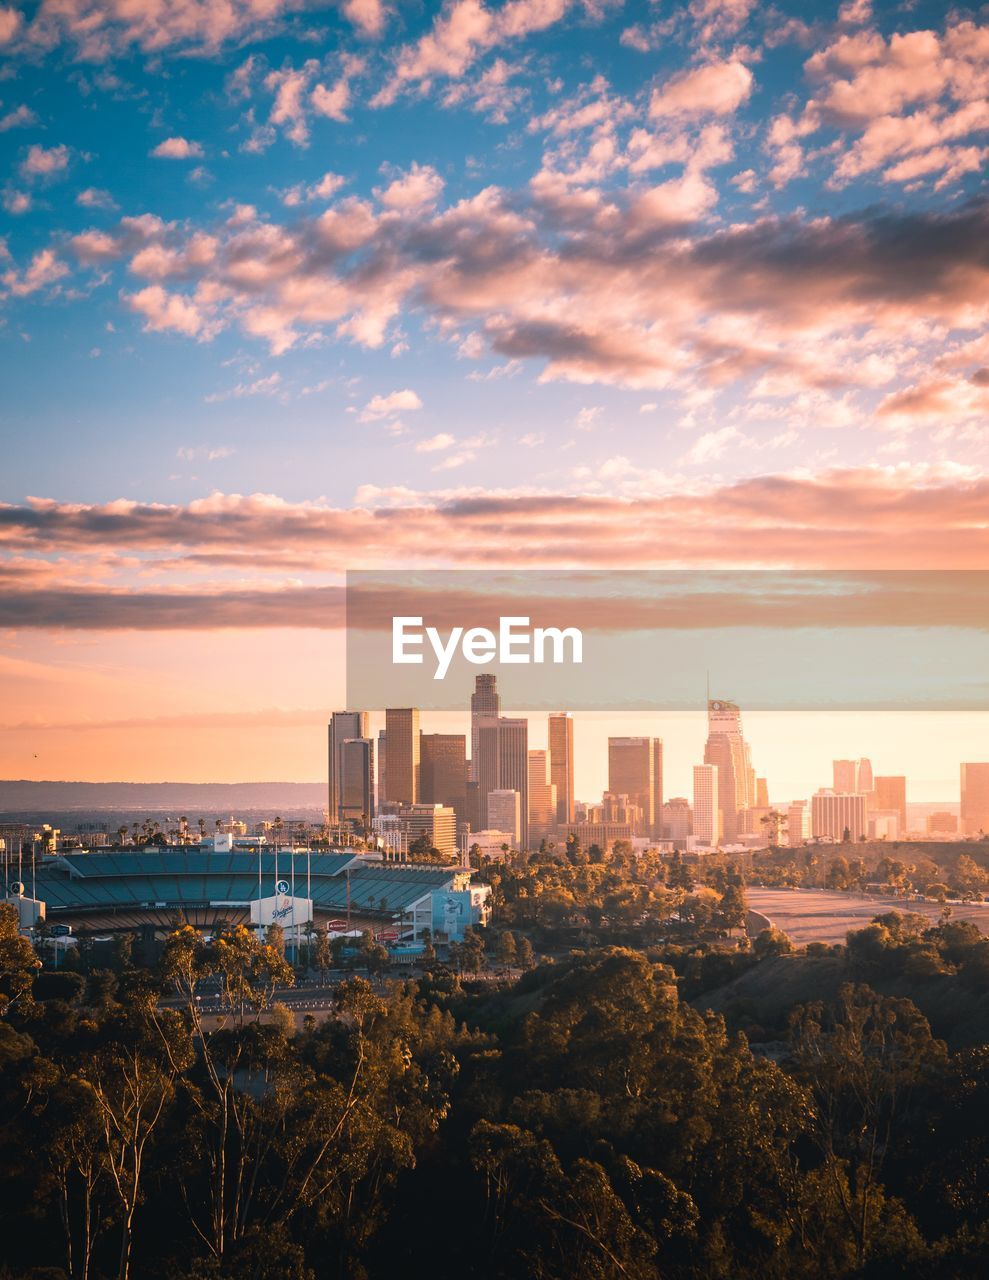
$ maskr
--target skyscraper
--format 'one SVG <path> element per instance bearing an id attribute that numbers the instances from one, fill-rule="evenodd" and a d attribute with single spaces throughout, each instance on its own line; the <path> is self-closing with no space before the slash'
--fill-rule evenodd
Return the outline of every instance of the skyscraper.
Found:
<path id="1" fill-rule="evenodd" d="M 899 819 L 898 836 L 903 837 L 907 831 L 906 776 L 876 776 L 874 780 L 874 807 L 878 810 L 896 811 Z"/>
<path id="2" fill-rule="evenodd" d="M 377 747 L 377 789 L 376 794 L 378 808 L 387 798 L 387 780 L 386 776 L 387 754 L 387 743 L 386 730 L 382 727 L 378 732 Z"/>
<path id="3" fill-rule="evenodd" d="M 722 809 L 719 803 L 719 790 L 720 780 L 718 767 L 714 764 L 707 763 L 693 767 L 693 834 L 696 842 L 713 846 L 717 845 L 722 835 L 721 826 Z"/>
<path id="4" fill-rule="evenodd" d="M 573 721 L 568 712 L 549 714 L 548 731 L 551 782 L 556 786 L 557 804 L 557 822 L 570 823 L 574 818 L 574 772 Z"/>
<path id="5" fill-rule="evenodd" d="M 420 798 L 422 803 L 443 805 L 454 809 L 460 824 L 467 820 L 466 802 L 467 784 L 466 736 L 462 734 L 430 734 L 422 733 L 420 757 Z"/>
<path id="6" fill-rule="evenodd" d="M 549 779 L 549 761 L 548 752 L 544 750 L 530 750 L 528 754 L 529 767 L 528 772 L 528 818 L 530 843 L 534 846 L 552 832 L 556 824 L 556 789 Z"/>
<path id="7" fill-rule="evenodd" d="M 342 747 L 346 740 L 368 738 L 368 712 L 337 711 L 332 713 L 328 729 L 328 820 L 332 825 L 341 820 Z"/>
<path id="8" fill-rule="evenodd" d="M 624 795 L 641 809 L 641 828 L 636 834 L 652 834 L 656 821 L 655 757 L 653 742 L 649 737 L 608 737 L 608 791 L 614 795 Z"/>
<path id="9" fill-rule="evenodd" d="M 718 796 L 722 817 L 722 838 L 730 843 L 736 839 L 739 831 L 739 812 L 751 806 L 754 798 L 754 779 L 748 746 L 743 737 L 740 710 L 736 704 L 722 700 L 710 700 L 708 704 L 708 734 L 703 761 L 718 768 Z"/>
<path id="10" fill-rule="evenodd" d="M 491 792 L 501 787 L 500 754 L 500 718 L 483 716 L 472 721 L 472 734 L 475 742 L 472 779 L 477 788 L 477 818 L 480 829 L 488 827 L 487 798 Z"/>
<path id="11" fill-rule="evenodd" d="M 518 791 L 520 799 L 519 840 L 521 848 L 528 848 L 529 841 L 528 824 L 528 721 L 524 718 L 511 718 L 501 717 L 498 722 L 499 780 L 497 789 Z M 488 826 L 492 825 L 489 816 Z"/>
<path id="12" fill-rule="evenodd" d="M 961 763 L 961 793 L 960 822 L 961 830 L 964 834 L 977 835 L 981 832 L 989 834 L 989 763 Z"/>
<path id="13" fill-rule="evenodd" d="M 664 800 L 664 765 L 663 740 L 655 737 L 652 741 L 653 747 L 653 828 L 650 834 L 655 838 L 662 838 L 664 831 L 664 820 L 663 816 Z"/>
<path id="14" fill-rule="evenodd" d="M 343 742 L 340 753 L 341 769 L 339 795 L 339 817 L 341 821 L 350 822 L 369 828 L 375 812 L 374 799 L 374 742 L 368 737 L 347 739 Z"/>
<path id="15" fill-rule="evenodd" d="M 479 730 L 481 721 L 497 719 L 501 712 L 501 702 L 494 674 L 482 673 L 475 676 L 475 688 L 471 698 L 470 708 L 471 716 L 471 753 L 469 778 L 474 781 L 479 781 L 478 761 L 479 757 Z"/>
<path id="16" fill-rule="evenodd" d="M 407 805 L 418 804 L 420 784 L 420 717 L 418 708 L 387 708 L 385 728 L 387 766 L 385 796 L 386 800 Z"/>

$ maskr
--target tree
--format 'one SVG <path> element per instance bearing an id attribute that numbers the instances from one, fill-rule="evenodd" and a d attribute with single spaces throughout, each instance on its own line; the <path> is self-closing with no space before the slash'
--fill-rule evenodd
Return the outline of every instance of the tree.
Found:
<path id="1" fill-rule="evenodd" d="M 968 900 L 977 896 L 986 885 L 986 875 L 970 856 L 963 854 L 959 854 L 954 871 L 950 877 L 951 885 L 963 900 Z"/>
<path id="2" fill-rule="evenodd" d="M 845 984 L 833 1004 L 813 1003 L 797 1009 L 791 1017 L 791 1038 L 800 1073 L 813 1092 L 816 1103 L 814 1132 L 824 1160 L 824 1172 L 852 1239 L 857 1267 L 861 1268 L 869 1254 L 883 1200 L 881 1176 L 890 1147 L 894 1124 L 912 1089 L 937 1076 L 946 1061 L 945 1045 L 932 1037 L 928 1023 L 910 1000 L 878 995 L 868 987 Z"/>
<path id="3" fill-rule="evenodd" d="M 825 888 L 839 891 L 848 889 L 851 881 L 849 862 L 844 856 L 838 855 L 829 865 L 825 878 Z"/>
<path id="4" fill-rule="evenodd" d="M 148 1034 L 145 1022 L 146 1010 L 138 1009 L 119 1021 L 109 1041 L 83 1059 L 78 1078 L 89 1089 L 96 1116 L 95 1128 L 100 1154 L 120 1206 L 121 1234 L 117 1280 L 129 1280 L 135 1214 L 142 1197 L 144 1173 L 148 1148 L 174 1096 L 175 1077 L 190 1063 L 191 1046 L 177 1014 L 158 1013 L 154 1018 L 168 1049 L 164 1055 Z"/>
<path id="5" fill-rule="evenodd" d="M 676 849 L 672 856 L 667 873 L 666 882 L 668 887 L 681 895 L 681 902 L 683 896 L 692 892 L 694 888 L 694 879 L 680 851 Z"/>
<path id="6" fill-rule="evenodd" d="M 717 914 L 719 921 L 730 937 L 733 930 L 737 928 L 744 928 L 746 922 L 748 909 L 745 892 L 742 884 L 728 883 L 718 905 Z"/>
<path id="7" fill-rule="evenodd" d="M 295 1016 L 290 1008 L 286 1004 L 276 1001 L 271 1005 L 271 1023 L 286 1040 L 295 1034 Z"/>
<path id="8" fill-rule="evenodd" d="M 18 910 L 12 903 L 4 902 L 0 904 L 0 1018 L 7 1017 L 15 1007 L 26 1012 L 32 1001 L 31 991 L 34 978 L 41 965 L 28 939 L 21 936 Z"/>
<path id="9" fill-rule="evenodd" d="M 519 967 L 525 972 L 529 971 L 535 967 L 536 961 L 534 951 L 531 943 L 527 937 L 523 936 L 517 940 L 517 959 Z"/>
<path id="10" fill-rule="evenodd" d="M 321 985 L 325 984 L 327 972 L 333 967 L 333 956 L 328 931 L 322 930 L 318 935 L 313 955 L 313 961 L 318 971 Z"/>
<path id="11" fill-rule="evenodd" d="M 761 817 L 760 821 L 764 828 L 769 848 L 780 847 L 783 831 L 787 825 L 787 816 L 774 808 Z"/>
<path id="12" fill-rule="evenodd" d="M 39 1118 L 40 1132 L 37 1155 L 46 1165 L 53 1185 L 65 1248 L 66 1271 L 71 1280 L 89 1280 L 94 1245 L 107 1223 L 109 1185 L 106 1165 L 101 1155 L 101 1117 L 91 1089 L 71 1071 L 50 1062 L 36 1061 L 30 1083 L 33 1090 L 44 1090 L 48 1100 Z"/>
<path id="13" fill-rule="evenodd" d="M 359 951 L 362 963 L 372 975 L 378 975 L 386 969 L 389 961 L 389 954 L 386 947 L 377 941 L 370 930 L 363 930 L 359 946 Z"/>
<path id="14" fill-rule="evenodd" d="M 496 952 L 498 963 L 506 968 L 510 968 L 517 962 L 517 951 L 515 937 L 511 931 L 506 930 L 499 935 Z"/>
<path id="15" fill-rule="evenodd" d="M 469 927 L 465 930 L 460 949 L 461 963 L 463 969 L 477 976 L 483 966 L 484 960 L 484 941 L 476 931 Z"/>
<path id="16" fill-rule="evenodd" d="M 770 926 L 759 933 L 753 941 L 753 951 L 757 958 L 761 960 L 790 953 L 793 949 L 793 945 L 788 935 L 774 926 Z"/>

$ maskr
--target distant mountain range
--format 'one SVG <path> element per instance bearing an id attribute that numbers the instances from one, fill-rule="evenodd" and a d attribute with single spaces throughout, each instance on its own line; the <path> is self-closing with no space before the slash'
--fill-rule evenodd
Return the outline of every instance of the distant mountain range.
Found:
<path id="1" fill-rule="evenodd" d="M 285 809 L 324 808 L 326 803 L 326 785 L 320 783 L 266 782 L 216 783 L 165 782 L 155 783 L 0 780 L 0 812 L 39 810 L 135 810 L 185 812 Z"/>

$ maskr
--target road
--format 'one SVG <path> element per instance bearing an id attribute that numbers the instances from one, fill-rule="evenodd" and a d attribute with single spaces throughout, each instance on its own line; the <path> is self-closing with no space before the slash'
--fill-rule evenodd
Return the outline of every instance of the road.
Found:
<path id="1" fill-rule="evenodd" d="M 935 922 L 945 909 L 939 903 L 910 901 L 894 897 L 820 890 L 783 890 L 748 886 L 746 892 L 750 908 L 766 916 L 798 945 L 816 941 L 830 943 L 843 942 L 849 929 L 866 927 L 875 915 L 890 911 L 922 913 Z M 989 933 L 989 903 L 963 903 L 951 902 L 951 918 L 974 921 L 984 932 Z"/>

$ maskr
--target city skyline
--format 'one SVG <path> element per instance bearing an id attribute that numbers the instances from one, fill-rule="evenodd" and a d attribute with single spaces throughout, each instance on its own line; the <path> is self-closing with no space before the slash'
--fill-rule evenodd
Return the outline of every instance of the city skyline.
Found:
<path id="1" fill-rule="evenodd" d="M 946 806 L 940 827 L 909 812 L 911 782 L 907 774 L 877 773 L 871 757 L 832 758 L 829 776 L 788 797 L 773 791 L 770 778 L 756 770 L 751 745 L 743 733 L 742 708 L 730 700 L 709 697 L 706 706 L 707 733 L 702 757 L 688 764 L 691 786 L 678 795 L 665 779 L 666 746 L 661 738 L 607 734 L 607 780 L 597 794 L 560 800 L 558 782 L 571 789 L 578 756 L 574 716 L 566 711 L 527 717 L 503 716 L 496 676 L 489 673 L 477 675 L 469 706 L 469 731 L 459 735 L 420 732 L 414 748 L 428 755 L 444 750 L 444 782 L 438 774 L 410 796 L 394 796 L 379 772 L 375 813 L 391 805 L 438 804 L 457 814 L 459 827 L 488 835 L 503 832 L 517 847 L 528 847 L 530 822 L 541 836 L 551 832 L 565 830 L 568 823 L 599 823 L 601 832 L 623 830 L 642 838 L 668 838 L 670 824 L 679 829 L 681 811 L 692 810 L 693 835 L 702 843 L 734 845 L 768 833 L 767 822 L 830 837 L 896 839 L 918 830 L 972 834 L 989 829 L 989 763 L 960 762 L 957 800 L 939 797 L 934 803 Z M 328 766 L 333 787 L 335 725 L 365 724 L 367 751 L 372 751 L 368 712 L 336 711 L 330 724 Z M 387 709 L 385 729 L 378 730 L 378 760 L 387 758 L 387 724 L 408 728 L 421 722 L 417 708 Z M 531 726 L 545 721 L 546 747 L 531 747 Z M 347 815 L 328 810 L 331 823 Z M 370 806 L 361 819 L 365 825 L 373 815 Z"/>

